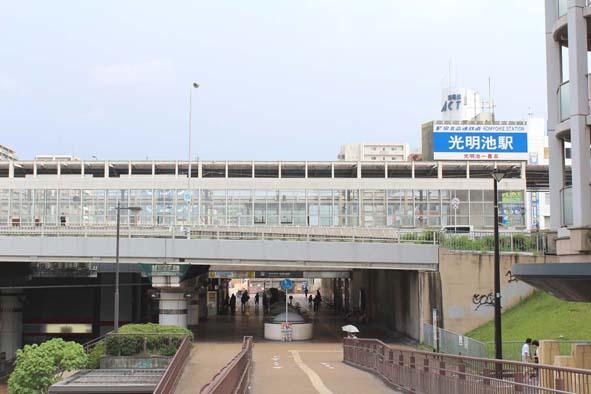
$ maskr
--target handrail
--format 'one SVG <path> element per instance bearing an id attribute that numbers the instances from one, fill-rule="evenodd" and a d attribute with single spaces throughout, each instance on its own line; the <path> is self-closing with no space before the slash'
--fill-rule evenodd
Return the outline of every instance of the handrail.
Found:
<path id="1" fill-rule="evenodd" d="M 191 347 L 191 340 L 189 336 L 185 336 L 176 352 L 158 383 L 153 393 L 156 394 L 169 394 L 174 392 L 174 389 L 181 375 L 184 366 L 189 356 Z"/>
<path id="2" fill-rule="evenodd" d="M 213 377 L 211 381 L 204 385 L 199 392 L 201 394 L 223 394 L 232 393 L 241 394 L 247 391 L 252 361 L 253 336 L 245 336 L 243 339 L 242 350 L 225 366 Z"/>
<path id="3" fill-rule="evenodd" d="M 503 393 L 526 392 L 555 393 L 591 393 L 591 371 L 577 368 L 569 368 L 512 361 L 490 359 L 428 352 L 387 345 L 376 339 L 354 339 L 344 338 L 344 363 L 373 372 L 395 388 L 406 392 L 423 393 L 423 394 L 436 392 L 442 394 L 461 392 L 480 393 Z"/>
<path id="4" fill-rule="evenodd" d="M 111 331 L 92 339 L 82 345 L 85 351 L 85 353 L 89 353 L 95 345 L 96 345 L 101 341 L 106 338 L 106 336 L 113 332 Z"/>

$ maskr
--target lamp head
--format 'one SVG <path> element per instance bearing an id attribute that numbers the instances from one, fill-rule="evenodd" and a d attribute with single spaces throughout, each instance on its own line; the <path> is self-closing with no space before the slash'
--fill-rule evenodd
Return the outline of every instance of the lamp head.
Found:
<path id="1" fill-rule="evenodd" d="M 505 174 L 505 173 L 499 171 L 498 168 L 494 168 L 492 172 L 492 177 L 496 180 L 494 181 L 499 182 L 504 178 Z"/>

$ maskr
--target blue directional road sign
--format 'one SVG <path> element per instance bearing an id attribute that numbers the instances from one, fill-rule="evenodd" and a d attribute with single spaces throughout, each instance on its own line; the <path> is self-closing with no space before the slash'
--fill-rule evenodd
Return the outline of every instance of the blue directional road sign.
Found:
<path id="1" fill-rule="evenodd" d="M 280 283 L 280 287 L 284 290 L 288 290 L 292 288 L 293 286 L 293 281 L 290 279 L 282 279 Z"/>

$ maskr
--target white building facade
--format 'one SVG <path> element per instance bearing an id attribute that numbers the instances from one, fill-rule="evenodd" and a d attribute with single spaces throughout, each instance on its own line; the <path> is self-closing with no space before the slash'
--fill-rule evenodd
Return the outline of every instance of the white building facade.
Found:
<path id="1" fill-rule="evenodd" d="M 338 156 L 338 160 L 349 161 L 406 161 L 409 154 L 409 144 L 385 143 L 357 143 L 355 144 L 349 144 L 341 145 L 340 152 Z"/>
<path id="2" fill-rule="evenodd" d="M 548 120 L 550 196 L 552 216 L 551 221 L 551 228 L 558 232 L 557 253 L 561 255 L 587 253 L 591 252 L 591 246 L 588 240 L 591 226 L 591 178 L 589 82 L 588 75 L 589 71 L 588 64 L 589 17 L 591 10 L 586 0 L 545 0 L 546 24 L 547 95 L 548 107 Z M 570 146 L 571 175 L 567 171 L 566 146 Z"/>
<path id="3" fill-rule="evenodd" d="M 4 145 L 0 145 L 0 160 L 15 160 L 17 159 L 16 152 L 12 149 Z"/>

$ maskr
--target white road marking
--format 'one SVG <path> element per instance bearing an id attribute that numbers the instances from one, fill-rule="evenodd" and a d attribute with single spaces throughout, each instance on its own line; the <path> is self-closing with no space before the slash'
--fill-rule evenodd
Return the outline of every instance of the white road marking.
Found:
<path id="1" fill-rule="evenodd" d="M 274 366 L 273 365 L 273 369 L 282 369 L 282 367 L 279 362 L 280 358 L 278 355 L 274 355 L 272 358 Z"/>
<path id="2" fill-rule="evenodd" d="M 294 361 L 299 368 L 307 375 L 311 382 L 313 386 L 319 394 L 333 394 L 333 392 L 327 388 L 317 373 L 310 368 L 304 363 L 299 354 L 299 351 L 295 350 L 288 350 L 293 356 Z"/>

